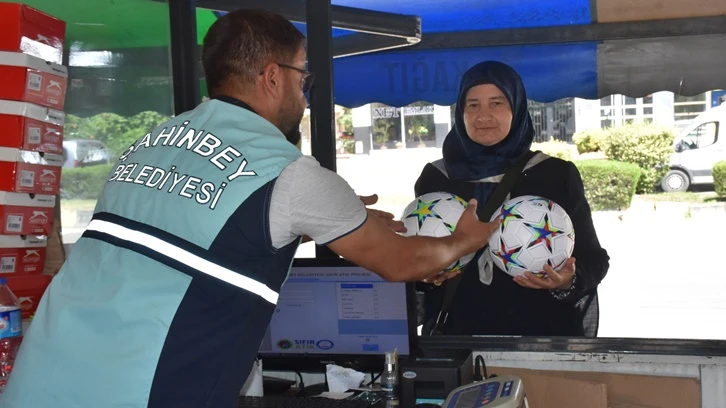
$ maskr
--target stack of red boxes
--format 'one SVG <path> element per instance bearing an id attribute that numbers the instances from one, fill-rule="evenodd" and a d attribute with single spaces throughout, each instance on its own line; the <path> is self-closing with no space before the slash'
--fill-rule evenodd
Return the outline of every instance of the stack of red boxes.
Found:
<path id="1" fill-rule="evenodd" d="M 62 65 L 63 48 L 66 27 L 65 22 L 22 4 L 0 2 L 0 276 L 7 277 L 9 286 L 21 301 L 24 319 L 32 315 L 51 278 L 43 274 L 47 237 L 52 231 L 55 201 L 59 191 L 63 154 L 62 141 L 65 115 L 63 111 L 68 76 L 66 67 Z"/>

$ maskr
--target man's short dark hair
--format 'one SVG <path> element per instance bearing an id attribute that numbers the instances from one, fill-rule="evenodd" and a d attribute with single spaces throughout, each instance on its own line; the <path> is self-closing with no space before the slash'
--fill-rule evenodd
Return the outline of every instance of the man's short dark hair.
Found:
<path id="1" fill-rule="evenodd" d="M 254 83 L 256 77 L 268 63 L 290 63 L 297 54 L 306 37 L 289 21 L 280 15 L 266 10 L 256 9 L 240 9 L 219 17 L 209 29 L 203 41 L 202 60 L 208 91 L 211 97 L 228 80 L 235 81 L 242 86 Z"/>

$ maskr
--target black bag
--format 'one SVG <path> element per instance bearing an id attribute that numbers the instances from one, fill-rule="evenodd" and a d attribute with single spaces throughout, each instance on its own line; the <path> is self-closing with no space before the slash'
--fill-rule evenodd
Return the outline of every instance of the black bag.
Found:
<path id="1" fill-rule="evenodd" d="M 495 189 L 485 205 L 479 207 L 478 218 L 483 221 L 488 221 L 494 213 L 504 202 L 507 196 L 519 178 L 526 165 L 536 152 L 529 152 L 529 154 L 525 154 L 516 164 L 507 170 L 501 181 Z M 444 292 L 441 307 L 433 326 L 428 334 L 433 335 L 440 335 L 444 334 L 444 329 L 455 294 L 462 276 L 461 274 L 446 281 L 442 284 Z M 480 252 L 487 249 L 486 245 Z"/>

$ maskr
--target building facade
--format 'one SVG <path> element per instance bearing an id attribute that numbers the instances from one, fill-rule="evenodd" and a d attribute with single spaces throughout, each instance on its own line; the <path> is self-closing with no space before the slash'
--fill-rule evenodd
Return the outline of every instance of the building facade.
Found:
<path id="1" fill-rule="evenodd" d="M 621 95 L 611 95 L 598 100 L 590 100 L 578 98 L 568 98 L 549 103 L 529 101 L 529 108 L 535 130 L 535 142 L 540 143 L 555 140 L 571 143 L 576 132 L 588 129 L 614 127 L 635 123 L 651 123 L 671 127 L 678 133 L 699 114 L 726 101 L 726 91 L 716 90 L 693 96 L 682 96 L 665 91 L 638 98 Z M 454 122 L 455 105 L 442 106 L 418 102 L 405 107 L 392 107 L 381 104 L 368 104 L 352 110 L 352 117 L 356 154 L 366 154 L 373 150 L 402 149 L 429 147 L 441 147 Z"/>

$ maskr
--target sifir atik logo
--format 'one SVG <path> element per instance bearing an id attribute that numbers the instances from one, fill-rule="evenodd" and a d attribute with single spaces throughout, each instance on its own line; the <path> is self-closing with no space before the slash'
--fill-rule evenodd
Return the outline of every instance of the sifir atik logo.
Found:
<path id="1" fill-rule="evenodd" d="M 321 349 L 322 350 L 329 350 L 333 348 L 334 344 L 331 340 L 323 339 L 324 340 L 319 340 L 316 344 L 317 348 Z"/>
<path id="2" fill-rule="evenodd" d="M 316 347 L 316 341 L 314 340 L 294 340 L 294 348 L 297 349 L 315 349 Z"/>
<path id="3" fill-rule="evenodd" d="M 332 341 L 326 339 L 316 340 L 311 340 L 297 339 L 291 344 L 291 348 L 298 350 L 313 350 L 317 349 L 322 350 L 329 350 L 333 348 L 334 344 Z"/>
<path id="4" fill-rule="evenodd" d="M 292 343 L 290 340 L 286 339 L 279 339 L 276 344 L 278 348 L 285 350 L 292 348 Z"/>

